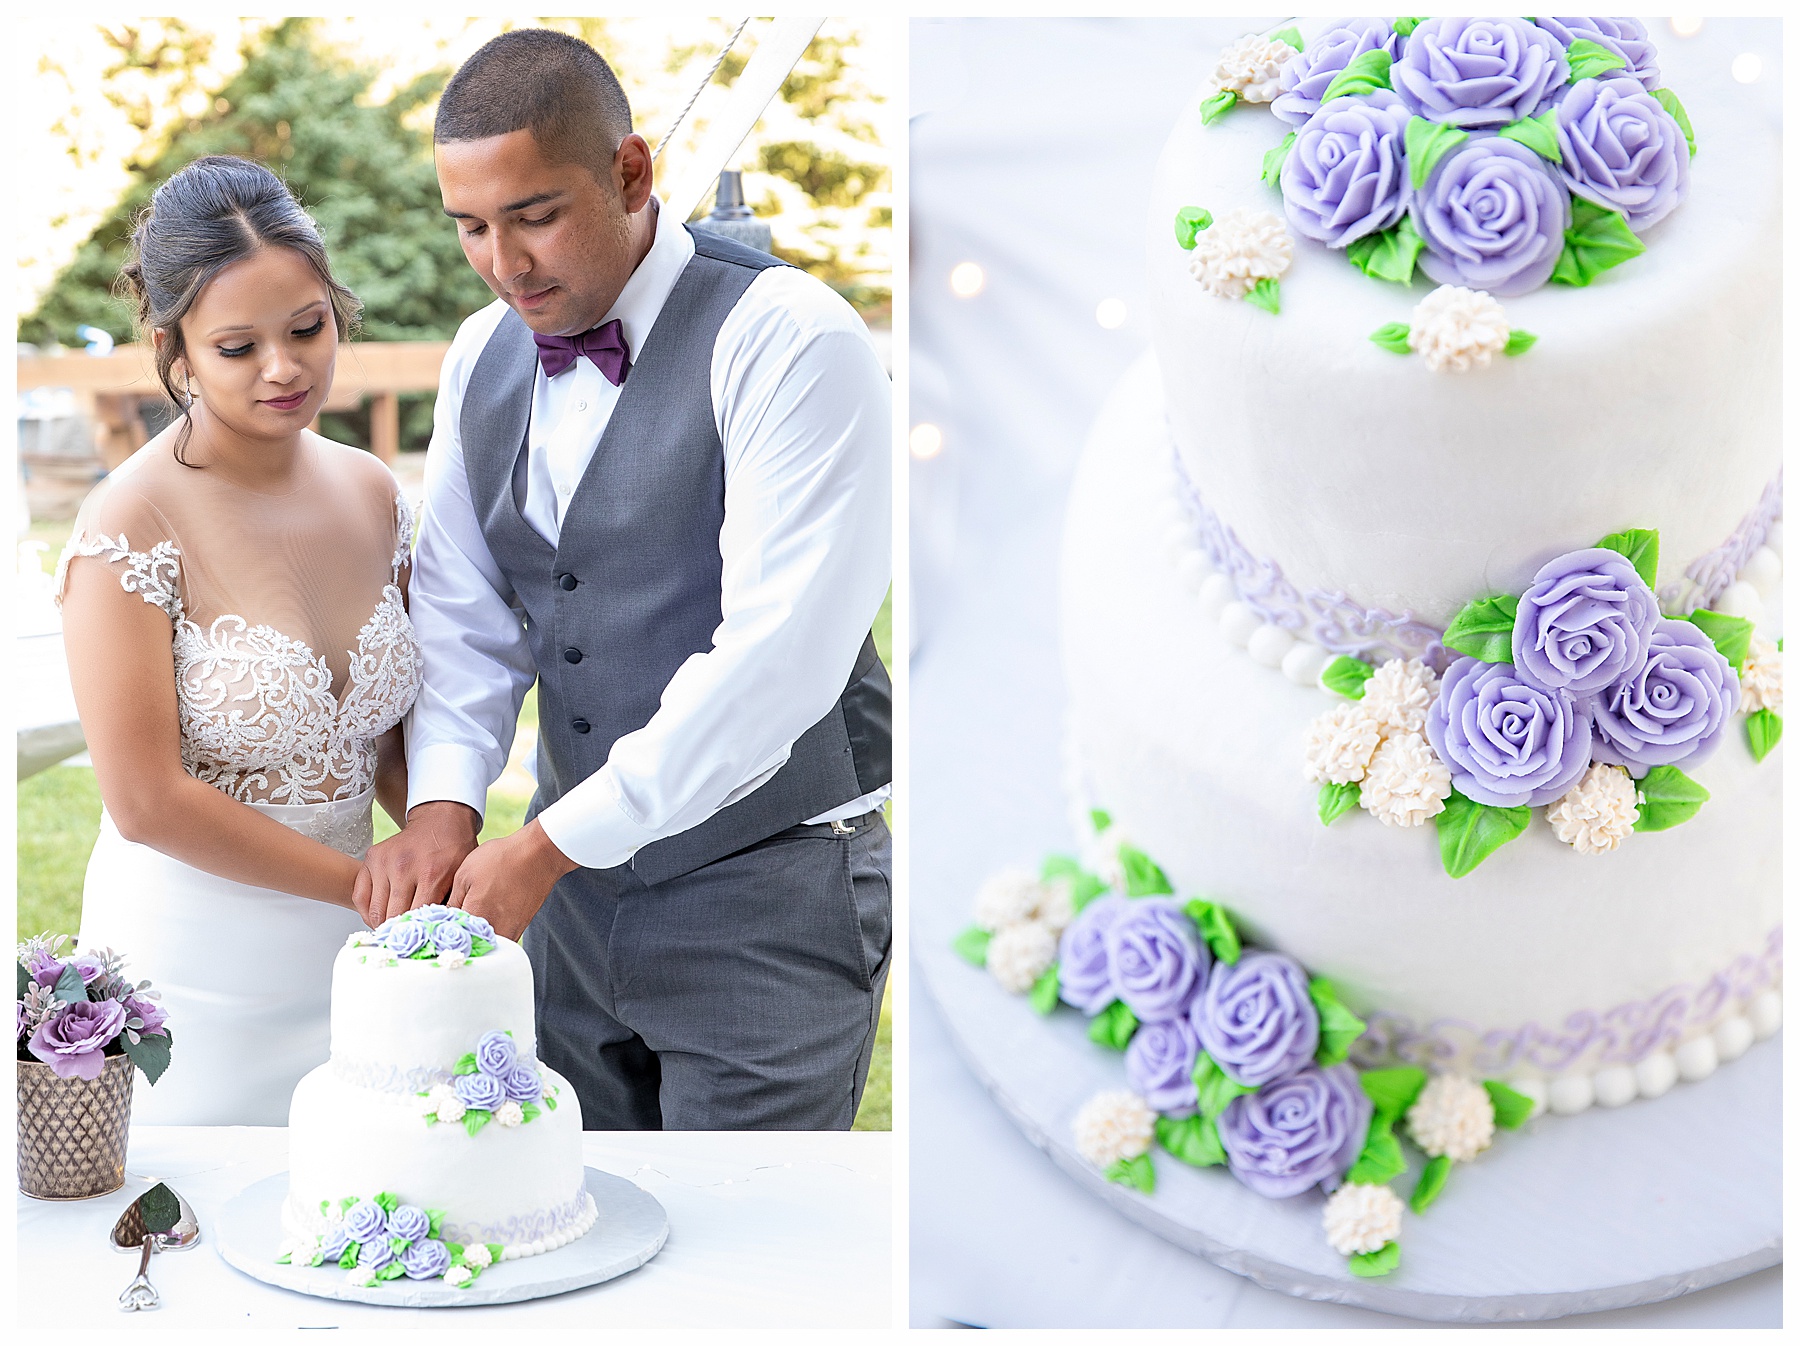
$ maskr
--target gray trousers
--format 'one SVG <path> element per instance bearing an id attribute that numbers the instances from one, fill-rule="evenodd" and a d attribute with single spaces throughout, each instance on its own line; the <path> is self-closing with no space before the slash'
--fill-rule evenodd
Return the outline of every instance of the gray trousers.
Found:
<path id="1" fill-rule="evenodd" d="M 647 887 L 627 868 L 576 871 L 559 882 L 523 937 L 535 976 L 539 1058 L 570 1081 L 580 1102 L 584 1129 L 849 1129 L 869 1068 L 891 948 L 891 837 L 878 812 L 849 821 L 853 835 L 838 835 L 829 824 L 797 826 L 675 879 Z"/>

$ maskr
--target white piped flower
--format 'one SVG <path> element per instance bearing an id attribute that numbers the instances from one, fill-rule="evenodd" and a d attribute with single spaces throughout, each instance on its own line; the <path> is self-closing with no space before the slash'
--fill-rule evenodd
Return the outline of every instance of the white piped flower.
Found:
<path id="1" fill-rule="evenodd" d="M 1594 764 L 1565 794 L 1550 804 L 1545 815 L 1557 839 L 1573 846 L 1581 854 L 1599 854 L 1613 850 L 1632 834 L 1639 817 L 1635 784 L 1625 770 L 1605 764 Z"/>
<path id="2" fill-rule="evenodd" d="M 1488 365 L 1494 355 L 1503 352 L 1511 332 L 1502 306 L 1487 292 L 1454 285 L 1441 285 L 1416 305 L 1407 340 L 1412 350 L 1423 355 L 1432 372 L 1465 372 Z"/>
<path id="3" fill-rule="evenodd" d="M 1049 927 L 1053 934 L 1060 935 L 1074 919 L 1073 884 L 1067 877 L 1061 876 L 1042 882 L 1044 892 L 1037 909 L 1037 919 Z"/>
<path id="4" fill-rule="evenodd" d="M 1446 1074 L 1432 1077 L 1406 1114 L 1407 1127 L 1414 1140 L 1424 1152 L 1433 1157 L 1445 1155 L 1458 1162 L 1469 1162 L 1492 1143 L 1495 1126 L 1492 1100 L 1480 1083 L 1463 1076 Z"/>
<path id="5" fill-rule="evenodd" d="M 464 1288 L 473 1280 L 473 1273 L 468 1266 L 457 1264 L 449 1267 L 443 1274 L 443 1281 L 454 1288 Z M 465 1260 L 467 1257 L 467 1249 L 465 1249 Z"/>
<path id="6" fill-rule="evenodd" d="M 299 1266 L 309 1265 L 319 1249 L 319 1239 L 307 1236 L 295 1236 L 282 1241 L 277 1256 L 290 1256 L 292 1265 Z"/>
<path id="7" fill-rule="evenodd" d="M 1305 756 L 1305 779 L 1317 783 L 1347 784 L 1362 781 L 1381 740 L 1381 723 L 1361 701 L 1340 702 L 1314 720 L 1308 729 Z"/>
<path id="8" fill-rule="evenodd" d="M 1003 989 L 1015 994 L 1026 993 L 1057 957 L 1058 937 L 1044 922 L 1025 921 L 1004 928 L 992 936 L 986 951 L 986 965 Z"/>
<path id="9" fill-rule="evenodd" d="M 364 947 L 374 944 L 375 940 L 374 932 L 369 930 L 354 931 L 348 938 L 347 943 L 349 947 Z"/>
<path id="10" fill-rule="evenodd" d="M 1081 1108 L 1074 1121 L 1074 1134 L 1079 1154 L 1104 1171 L 1120 1160 L 1134 1158 L 1147 1153 L 1154 1138 L 1155 1114 L 1141 1097 L 1127 1089 L 1097 1093 Z"/>
<path id="11" fill-rule="evenodd" d="M 1237 40 L 1222 51 L 1214 71 L 1213 80 L 1220 90 L 1233 90 L 1244 102 L 1269 103 L 1281 92 L 1281 68 L 1298 53 L 1286 41 L 1251 34 Z"/>
<path id="12" fill-rule="evenodd" d="M 366 1287 L 373 1285 L 376 1279 L 376 1271 L 366 1266 L 359 1265 L 349 1270 L 346 1279 L 351 1286 Z"/>
<path id="13" fill-rule="evenodd" d="M 1038 919 L 1048 895 L 1048 886 L 1026 869 L 1013 867 L 996 874 L 983 884 L 975 899 L 974 924 L 992 934 L 1012 925 Z"/>
<path id="14" fill-rule="evenodd" d="M 436 1116 L 440 1122 L 451 1123 L 462 1120 L 466 1112 L 466 1105 L 452 1091 L 448 1091 L 447 1096 L 439 1099 L 436 1109 Z"/>
<path id="15" fill-rule="evenodd" d="M 1451 773 L 1420 733 L 1396 733 L 1385 739 L 1371 758 L 1361 785 L 1360 805 L 1387 826 L 1418 827 L 1442 812 L 1451 791 Z"/>
<path id="16" fill-rule="evenodd" d="M 1387 1185 L 1347 1183 L 1339 1187 L 1326 1202 L 1323 1219 L 1327 1241 L 1334 1250 L 1346 1257 L 1374 1252 L 1400 1236 L 1403 1206 L 1399 1197 Z"/>
<path id="17" fill-rule="evenodd" d="M 441 952 L 437 955 L 436 961 L 439 966 L 449 968 L 459 967 L 467 964 L 470 960 L 469 956 L 458 951 L 452 950 Z"/>
<path id="18" fill-rule="evenodd" d="M 1257 280 L 1278 278 L 1290 266 L 1293 246 L 1283 221 L 1271 212 L 1241 207 L 1222 215 L 1209 227 L 1196 233 L 1189 261 L 1190 270 L 1203 289 L 1222 298 L 1241 299 Z"/>
<path id="19" fill-rule="evenodd" d="M 1082 848 L 1081 862 L 1084 868 L 1091 872 L 1115 892 L 1124 892 L 1124 870 L 1118 857 L 1119 847 L 1131 844 L 1116 823 L 1101 831 L 1095 832 Z"/>
<path id="20" fill-rule="evenodd" d="M 1774 641 L 1753 632 L 1750 651 L 1740 675 L 1741 698 L 1740 710 L 1748 714 L 1764 708 L 1779 714 L 1782 710 L 1782 653 Z"/>
<path id="21" fill-rule="evenodd" d="M 509 1128 L 518 1126 L 524 1121 L 520 1104 L 514 1100 L 508 1099 L 493 1111 L 493 1119 L 498 1125 Z"/>
<path id="22" fill-rule="evenodd" d="M 484 1269 L 490 1266 L 493 1260 L 492 1253 L 485 1243 L 472 1243 L 465 1246 L 463 1253 L 463 1260 L 471 1266 Z"/>
<path id="23" fill-rule="evenodd" d="M 1362 704 L 1381 724 L 1383 733 L 1422 733 L 1427 712 L 1437 693 L 1438 681 L 1435 672 L 1419 658 L 1389 660 L 1376 668 L 1374 674 L 1365 682 Z"/>

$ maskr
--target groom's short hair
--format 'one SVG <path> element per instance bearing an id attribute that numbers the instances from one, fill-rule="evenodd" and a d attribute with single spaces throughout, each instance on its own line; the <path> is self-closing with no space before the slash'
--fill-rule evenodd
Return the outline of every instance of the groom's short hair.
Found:
<path id="1" fill-rule="evenodd" d="M 458 69 L 441 95 L 434 126 L 433 143 L 486 139 L 528 128 L 541 151 L 554 162 L 583 164 L 604 184 L 610 181 L 611 164 L 621 142 L 633 130 L 628 98 L 607 61 L 589 45 L 575 37 L 549 29 L 527 28 L 504 33 L 485 44 Z"/>

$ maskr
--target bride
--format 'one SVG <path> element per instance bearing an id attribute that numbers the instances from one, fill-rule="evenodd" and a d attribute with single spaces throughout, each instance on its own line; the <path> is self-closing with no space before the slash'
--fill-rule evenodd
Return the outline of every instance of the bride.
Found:
<path id="1" fill-rule="evenodd" d="M 309 431 L 330 392 L 337 353 L 361 305 L 332 275 L 316 225 L 274 173 L 245 160 L 218 156 L 196 160 L 160 187 L 137 227 L 122 281 L 154 346 L 157 374 L 181 414 L 89 495 L 62 561 L 58 582 L 70 674 L 105 809 L 87 873 L 79 946 L 116 948 L 161 991 L 175 1042 L 172 1064 L 155 1088 L 138 1088 L 133 1115 L 151 1123 L 284 1125 L 294 1083 L 328 1056 L 330 966 L 347 936 L 363 924 L 351 897 L 372 830 L 372 800 L 400 821 L 406 794 L 401 722 L 419 687 L 420 657 L 406 609 L 412 521 L 394 478 L 375 457 Z"/>

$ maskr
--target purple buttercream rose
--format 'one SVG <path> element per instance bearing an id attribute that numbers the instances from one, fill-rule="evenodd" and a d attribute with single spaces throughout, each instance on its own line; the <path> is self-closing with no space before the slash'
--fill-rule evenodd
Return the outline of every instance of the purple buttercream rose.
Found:
<path id="1" fill-rule="evenodd" d="M 1393 56 L 1397 55 L 1400 40 L 1384 19 L 1347 19 L 1313 38 L 1301 53 L 1289 59 L 1281 68 L 1281 92 L 1269 106 L 1278 119 L 1298 129 L 1321 107 L 1320 101 L 1333 79 L 1357 57 L 1377 48 Z"/>
<path id="2" fill-rule="evenodd" d="M 1520 599 L 1512 633 L 1513 663 L 1521 673 L 1546 689 L 1564 689 L 1579 696 L 1597 692 L 1641 668 L 1649 636 L 1661 618 L 1655 596 L 1629 560 L 1608 548 L 1588 548 L 1565 554 L 1542 566 Z"/>
<path id="3" fill-rule="evenodd" d="M 494 929 L 489 921 L 479 916 L 464 914 L 463 923 L 473 937 L 483 939 L 492 942 L 496 938 Z"/>
<path id="4" fill-rule="evenodd" d="M 358 1266 L 377 1271 L 395 1260 L 395 1253 L 386 1237 L 380 1237 L 362 1243 L 357 1256 Z"/>
<path id="5" fill-rule="evenodd" d="M 1135 898 L 1105 932 L 1105 944 L 1115 992 L 1141 1023 L 1157 1023 L 1184 1015 L 1189 1003 L 1203 988 L 1211 955 L 1198 936 L 1193 922 L 1177 901 L 1166 897 Z"/>
<path id="6" fill-rule="evenodd" d="M 365 1244 L 384 1237 L 387 1227 L 387 1213 L 375 1200 L 363 1200 L 358 1202 L 344 1214 L 343 1225 L 351 1241 Z"/>
<path id="7" fill-rule="evenodd" d="M 514 1066 L 503 1078 L 503 1087 L 507 1098 L 522 1104 L 539 1100 L 543 1094 L 542 1082 L 537 1072 L 528 1064 L 521 1063 Z"/>
<path id="8" fill-rule="evenodd" d="M 420 920 L 406 920 L 396 924 L 380 937 L 382 945 L 398 957 L 408 957 L 427 943 L 431 926 Z"/>
<path id="9" fill-rule="evenodd" d="M 1307 974 L 1295 960 L 1277 952 L 1247 950 L 1235 965 L 1215 965 L 1204 992 L 1189 1012 L 1202 1049 L 1235 1081 L 1257 1088 L 1292 1074 L 1309 1063 L 1318 1049 L 1319 1019 L 1310 994 Z"/>
<path id="10" fill-rule="evenodd" d="M 1414 193 L 1410 207 L 1414 222 L 1426 245 L 1418 264 L 1433 281 L 1483 290 L 1502 298 L 1523 294 L 1548 282 L 1561 253 L 1570 216 L 1568 189 L 1533 151 L 1510 139 L 1479 134 L 1451 149 L 1435 164 L 1422 192 Z"/>
<path id="11" fill-rule="evenodd" d="M 1197 1106 L 1197 1091 L 1192 1075 L 1199 1047 L 1198 1039 L 1187 1020 L 1177 1019 L 1142 1025 L 1133 1035 L 1125 1053 L 1125 1071 L 1131 1087 L 1156 1112 L 1184 1117 Z"/>
<path id="12" fill-rule="evenodd" d="M 167 1022 L 167 1011 L 155 1002 L 136 995 L 127 995 L 121 1003 L 125 1006 L 128 1016 L 139 1018 L 142 1023 L 141 1033 L 158 1033 Z"/>
<path id="13" fill-rule="evenodd" d="M 459 909 L 455 909 L 441 903 L 432 903 L 414 910 L 412 914 L 415 920 L 433 924 L 452 920 L 459 913 Z"/>
<path id="14" fill-rule="evenodd" d="M 513 1038 L 503 1031 L 490 1031 L 480 1039 L 475 1054 L 479 1071 L 504 1079 L 512 1069 L 517 1060 L 517 1048 Z"/>
<path id="15" fill-rule="evenodd" d="M 1562 159 L 1556 170 L 1573 193 L 1623 215 L 1630 228 L 1637 232 L 1656 224 L 1678 206 L 1687 193 L 1690 153 L 1686 137 L 1671 115 L 1639 81 L 1628 76 L 1577 81 L 1556 107 L 1557 137 Z"/>
<path id="16" fill-rule="evenodd" d="M 1413 113 L 1432 121 L 1468 130 L 1499 127 L 1533 115 L 1547 106 L 1556 90 L 1566 83 L 1570 71 L 1564 47 L 1551 33 L 1520 18 L 1430 18 L 1416 26 L 1389 72 L 1392 88 Z"/>
<path id="17" fill-rule="evenodd" d="M 1307 1066 L 1290 1077 L 1233 1100 L 1218 1118 L 1218 1132 L 1233 1175 L 1259 1195 L 1276 1198 L 1294 1196 L 1317 1184 L 1333 1184 L 1354 1164 L 1365 1142 L 1373 1107 L 1351 1066 L 1341 1064 L 1326 1068 Z"/>
<path id="18" fill-rule="evenodd" d="M 1592 701 L 1594 735 L 1593 760 L 1626 767 L 1634 777 L 1642 777 L 1651 767 L 1703 761 L 1716 747 L 1741 695 L 1738 675 L 1706 634 L 1690 622 L 1662 619 L 1653 628 L 1643 666 Z"/>
<path id="19" fill-rule="evenodd" d="M 416 1242 L 400 1254 L 399 1258 L 402 1269 L 409 1279 L 422 1280 L 440 1276 L 449 1268 L 451 1257 L 447 1245 L 439 1240 L 427 1238 Z"/>
<path id="20" fill-rule="evenodd" d="M 441 952 L 452 952 L 468 955 L 472 947 L 472 937 L 468 928 L 460 923 L 448 921 L 441 921 L 429 927 L 431 943 Z"/>
<path id="21" fill-rule="evenodd" d="M 430 1217 L 424 1210 L 416 1206 L 401 1204 L 388 1214 L 385 1228 L 387 1235 L 414 1242 L 424 1239 L 428 1235 L 430 1227 Z"/>
<path id="22" fill-rule="evenodd" d="M 1106 946 L 1106 931 L 1127 909 L 1130 900 L 1116 895 L 1106 895 L 1090 901 L 1060 936 L 1058 960 L 1059 996 L 1065 1002 L 1091 1016 L 1117 998 Z"/>
<path id="23" fill-rule="evenodd" d="M 1393 93 L 1381 89 L 1365 97 L 1339 97 L 1319 110 L 1299 131 L 1279 174 L 1287 218 L 1297 232 L 1336 249 L 1395 224 L 1405 213 L 1412 194 L 1404 154 L 1404 130 L 1410 114 Z"/>
<path id="24" fill-rule="evenodd" d="M 122 1002 L 110 1001 L 69 1003 L 43 1022 L 31 1036 L 28 1047 L 33 1056 L 49 1065 L 61 1079 L 77 1077 L 90 1081 L 97 1079 L 104 1068 L 104 1049 L 116 1039 L 124 1028 L 128 1014 Z"/>
<path id="25" fill-rule="evenodd" d="M 1497 807 L 1535 806 L 1556 800 L 1588 767 L 1593 734 L 1586 704 L 1564 689 L 1544 689 L 1520 674 L 1511 664 L 1486 663 L 1465 655 L 1451 664 L 1440 682 L 1439 696 L 1427 712 L 1425 730 L 1434 751 L 1450 768 L 1454 789 L 1476 802 Z"/>
<path id="26" fill-rule="evenodd" d="M 1557 18 L 1535 17 L 1533 22 L 1556 38 L 1566 49 L 1579 39 L 1591 41 L 1624 59 L 1628 64 L 1613 74 L 1633 76 L 1647 88 L 1655 88 L 1660 82 L 1660 71 L 1656 63 L 1656 50 L 1641 20 L 1634 18 Z M 1590 81 L 1578 81 L 1575 87 Z"/>
<path id="27" fill-rule="evenodd" d="M 453 1086 L 456 1095 L 466 1108 L 482 1109 L 492 1111 L 505 1101 L 506 1096 L 503 1082 L 494 1076 L 479 1072 L 456 1077 Z"/>
<path id="28" fill-rule="evenodd" d="M 347 1224 L 341 1220 L 331 1224 L 321 1239 L 319 1248 L 324 1260 L 334 1262 L 338 1260 L 348 1245 L 354 1240 Z"/>

